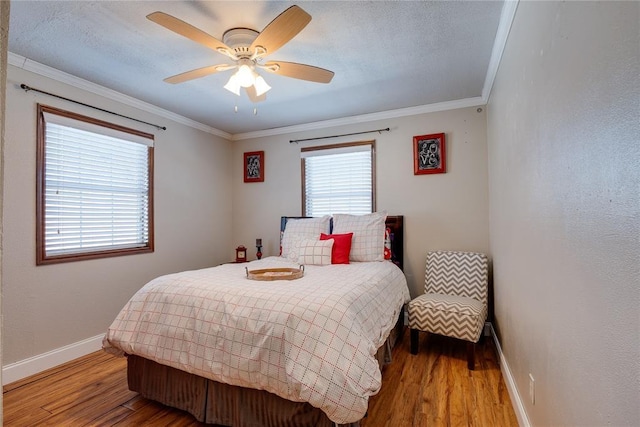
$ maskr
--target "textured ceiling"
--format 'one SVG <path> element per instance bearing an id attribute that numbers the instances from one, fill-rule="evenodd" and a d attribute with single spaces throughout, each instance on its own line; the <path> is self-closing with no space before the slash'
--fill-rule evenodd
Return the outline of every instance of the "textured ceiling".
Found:
<path id="1" fill-rule="evenodd" d="M 479 1 L 307 1 L 295 3 L 312 16 L 311 22 L 285 46 L 267 58 L 309 64 L 334 71 L 335 75 L 330 84 L 320 84 L 264 73 L 265 78 L 272 88 L 264 102 L 252 104 L 244 94 L 238 97 L 222 88 L 233 71 L 223 72 L 176 85 L 164 83 L 164 78 L 196 68 L 228 62 L 225 56 L 176 34 L 146 19 L 150 12 L 161 11 L 181 19 L 221 40 L 223 32 L 234 27 L 246 27 L 260 31 L 275 17 L 294 3 L 279 1 L 32 1 L 12 0 L 10 13 L 9 52 L 135 98 L 230 134 L 237 134 L 480 97 L 484 86 L 501 13 L 503 2 Z"/>

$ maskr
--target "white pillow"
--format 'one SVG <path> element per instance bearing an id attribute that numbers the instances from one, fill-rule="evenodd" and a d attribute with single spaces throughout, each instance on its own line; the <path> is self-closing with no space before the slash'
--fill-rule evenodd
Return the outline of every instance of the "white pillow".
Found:
<path id="1" fill-rule="evenodd" d="M 313 240 L 319 240 L 319 236 L 310 236 L 302 234 L 290 234 L 288 240 L 287 247 L 288 245 L 288 251 L 286 256 L 282 255 L 286 258 L 294 262 L 299 262 L 300 253 L 301 247 L 303 242 L 310 239 Z M 284 245 L 283 247 L 283 254 L 284 252 Z"/>
<path id="2" fill-rule="evenodd" d="M 282 247 L 281 256 L 287 258 L 291 259 L 296 262 L 298 258 L 298 252 L 301 240 L 308 239 L 318 239 L 321 233 L 329 234 L 331 216 L 327 215 L 319 218 L 288 219 L 283 235 L 281 245 Z"/>
<path id="3" fill-rule="evenodd" d="M 385 231 L 386 211 L 363 215 L 334 214 L 333 219 L 333 233 L 337 234 L 353 232 L 351 252 L 350 253 L 350 261 L 360 262 L 379 261 L 384 261 L 384 255 Z"/>
<path id="4" fill-rule="evenodd" d="M 318 240 L 306 239 L 301 242 L 298 261 L 300 264 L 307 265 L 330 265 L 332 260 L 332 250 L 334 242 L 334 239 L 322 240 Z"/>

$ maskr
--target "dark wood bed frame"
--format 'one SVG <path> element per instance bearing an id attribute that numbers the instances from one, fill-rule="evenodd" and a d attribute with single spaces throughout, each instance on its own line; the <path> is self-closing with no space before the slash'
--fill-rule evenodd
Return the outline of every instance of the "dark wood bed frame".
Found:
<path id="1" fill-rule="evenodd" d="M 306 402 L 296 402 L 288 400 L 266 391 L 235 386 L 214 381 L 134 355 L 127 355 L 128 363 L 127 373 L 129 389 L 138 393 L 143 397 L 191 413 L 198 421 L 226 426 L 299 427 L 326 427 L 337 426 L 322 411 Z M 402 269 L 403 265 L 403 216 L 388 216 L 386 223 L 391 233 L 392 249 L 392 261 Z M 377 352 L 377 358 L 381 369 L 384 364 L 391 361 L 391 350 L 402 336 L 403 324 L 403 313 L 401 312 L 395 327 L 391 332 L 387 341 Z M 340 426 L 353 427 L 360 426 L 358 422 Z"/>

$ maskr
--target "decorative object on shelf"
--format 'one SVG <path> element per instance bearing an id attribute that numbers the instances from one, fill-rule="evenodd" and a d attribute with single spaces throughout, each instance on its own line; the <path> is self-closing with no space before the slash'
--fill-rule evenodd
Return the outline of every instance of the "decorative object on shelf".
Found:
<path id="1" fill-rule="evenodd" d="M 244 153 L 244 182 L 263 182 L 264 180 L 265 167 L 264 166 L 264 151 L 256 151 L 254 152 L 248 152 Z"/>
<path id="2" fill-rule="evenodd" d="M 414 175 L 444 173 L 446 172 L 446 153 L 445 134 L 442 133 L 417 136 L 414 136 L 413 140 L 414 162 Z"/>
<path id="3" fill-rule="evenodd" d="M 241 245 L 236 248 L 236 258 L 235 262 L 239 263 L 242 262 L 246 262 L 247 258 L 246 253 L 247 255 L 246 248 L 242 245 Z"/>
<path id="4" fill-rule="evenodd" d="M 262 256 L 262 250 L 261 252 L 262 246 L 262 240 L 261 238 L 257 238 L 256 241 L 256 247 L 257 251 L 256 256 L 258 260 L 260 260 Z"/>
<path id="5" fill-rule="evenodd" d="M 304 273 L 304 266 L 301 264 L 299 268 L 271 268 L 255 270 L 249 270 L 245 267 L 247 278 L 251 280 L 265 281 L 284 280 L 294 280 L 303 277 Z"/>

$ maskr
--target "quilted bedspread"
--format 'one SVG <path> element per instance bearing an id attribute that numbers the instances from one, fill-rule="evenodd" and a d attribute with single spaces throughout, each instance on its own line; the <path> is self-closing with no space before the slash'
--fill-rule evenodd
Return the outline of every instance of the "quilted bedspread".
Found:
<path id="1" fill-rule="evenodd" d="M 389 261 L 318 266 L 306 265 L 303 277 L 295 280 L 257 281 L 247 279 L 245 269 L 299 266 L 279 257 L 270 257 L 250 264 L 227 264 L 216 267 L 167 275 L 154 279 L 138 291 L 126 304 L 109 328 L 103 341 L 103 348 L 114 355 L 135 354 L 175 368 L 224 383 L 268 391 L 293 401 L 305 401 L 323 410 L 331 420 L 337 423 L 355 422 L 365 416 L 369 397 L 377 393 L 381 385 L 381 375 L 375 353 L 383 344 L 398 318 L 403 305 L 410 300 L 404 273 Z"/>

